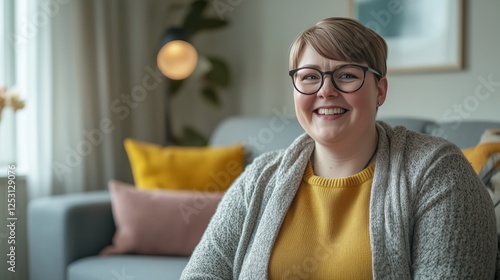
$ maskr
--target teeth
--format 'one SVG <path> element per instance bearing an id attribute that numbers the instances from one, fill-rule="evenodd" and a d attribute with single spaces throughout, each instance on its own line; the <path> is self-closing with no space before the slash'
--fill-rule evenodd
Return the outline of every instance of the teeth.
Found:
<path id="1" fill-rule="evenodd" d="M 321 108 L 317 110 L 320 115 L 327 115 L 342 114 L 346 112 L 346 110 L 342 108 L 328 108 L 330 109 L 325 108 Z"/>

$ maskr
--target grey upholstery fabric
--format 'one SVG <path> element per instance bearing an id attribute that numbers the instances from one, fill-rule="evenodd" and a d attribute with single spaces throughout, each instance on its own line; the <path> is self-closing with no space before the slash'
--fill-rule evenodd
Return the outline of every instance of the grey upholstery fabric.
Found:
<path id="1" fill-rule="evenodd" d="M 465 148 L 474 146 L 478 144 L 481 136 L 486 129 L 496 128 L 500 128 L 500 122 L 478 121 L 465 121 L 461 122 L 455 122 L 435 124 L 427 126 L 425 133 L 437 136 L 442 137 L 452 142 L 461 148 Z"/>
<path id="2" fill-rule="evenodd" d="M 60 280 L 65 279 L 67 265 L 73 261 L 86 256 L 95 255 L 105 246 L 111 243 L 112 236 L 115 230 L 111 209 L 110 198 L 108 191 L 56 196 L 36 199 L 28 204 L 28 236 L 30 275 L 31 280 L 44 279 Z"/>
<path id="3" fill-rule="evenodd" d="M 389 117 L 386 117 L 377 119 L 385 122 L 391 126 L 395 127 L 396 126 L 403 126 L 407 128 L 408 129 L 423 133 L 426 132 L 428 126 L 434 124 L 434 122 L 430 120 L 421 119 L 413 118 L 409 118 Z"/>
<path id="4" fill-rule="evenodd" d="M 288 146 L 301 134 L 305 132 L 296 118 L 287 118 L 281 115 L 276 115 L 271 117 L 236 117 L 228 118 L 219 125 L 214 132 L 209 142 L 210 146 L 225 145 L 231 145 L 237 143 L 244 143 L 247 149 L 247 162 L 251 162 L 255 157 L 265 152 L 283 148 Z"/>
<path id="5" fill-rule="evenodd" d="M 78 260 L 70 264 L 68 268 L 68 279 L 75 280 L 91 280 L 129 279 L 166 280 L 178 280 L 189 259 L 184 257 L 156 256 L 122 255 L 104 257 L 92 256 Z"/>

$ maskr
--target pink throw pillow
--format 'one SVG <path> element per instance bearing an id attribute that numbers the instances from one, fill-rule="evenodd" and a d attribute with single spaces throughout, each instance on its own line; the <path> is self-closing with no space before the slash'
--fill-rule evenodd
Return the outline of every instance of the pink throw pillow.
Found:
<path id="1" fill-rule="evenodd" d="M 169 255 L 189 256 L 200 240 L 223 195 L 223 192 L 213 192 L 158 190 L 138 190 L 133 185 L 111 180 L 108 186 L 110 190 L 113 215 L 116 226 L 116 230 L 113 240 L 113 244 L 103 249 L 100 253 L 101 255 L 126 254 Z"/>

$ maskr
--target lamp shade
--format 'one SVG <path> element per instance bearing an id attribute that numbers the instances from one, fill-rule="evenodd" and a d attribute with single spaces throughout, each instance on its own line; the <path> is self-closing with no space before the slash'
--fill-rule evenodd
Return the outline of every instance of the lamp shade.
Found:
<path id="1" fill-rule="evenodd" d="M 188 42 L 179 29 L 170 29 L 165 34 L 162 41 L 162 45 L 157 56 L 157 64 L 160 71 L 163 74 L 167 77 L 174 80 L 181 80 L 187 78 L 193 72 L 196 67 L 198 59 L 198 55 L 196 49 Z"/>

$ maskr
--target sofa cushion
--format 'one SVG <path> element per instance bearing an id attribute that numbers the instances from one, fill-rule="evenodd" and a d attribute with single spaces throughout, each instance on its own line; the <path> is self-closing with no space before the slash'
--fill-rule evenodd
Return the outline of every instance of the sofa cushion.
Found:
<path id="1" fill-rule="evenodd" d="M 145 189 L 167 189 L 186 190 L 209 191 L 225 191 L 235 179 L 239 176 L 243 169 L 244 159 L 244 149 L 243 145 L 236 145 L 220 147 L 164 147 L 131 139 L 126 139 L 124 144 L 128 155 L 134 179 L 135 184 L 138 188 Z"/>
<path id="2" fill-rule="evenodd" d="M 491 143 L 482 143 L 476 146 L 468 148 L 462 150 L 464 154 L 471 164 L 475 171 L 479 174 L 484 173 L 484 174 L 493 172 L 491 170 L 495 168 L 500 168 L 500 142 L 495 142 Z M 487 168 L 489 170 L 486 172 L 481 172 L 483 168 Z"/>
<path id="3" fill-rule="evenodd" d="M 304 133 L 303 128 L 295 117 L 291 118 L 285 111 L 281 112 L 277 109 L 273 109 L 274 116 L 268 117 L 234 116 L 226 119 L 220 124 L 217 127 L 210 138 L 209 145 L 232 145 L 235 143 L 242 143 L 245 145 L 246 157 L 246 163 L 250 163 L 256 157 L 266 152 L 286 148 L 300 135 Z"/>
<path id="4" fill-rule="evenodd" d="M 452 142 L 462 149 L 474 146 L 478 144 L 482 135 L 486 130 L 496 128 L 500 128 L 500 122 L 480 121 L 475 121 L 471 120 L 465 121 L 455 122 L 438 123 L 431 125 L 427 126 L 426 133 L 432 135 L 441 137 L 448 140 Z"/>
<path id="5" fill-rule="evenodd" d="M 113 244 L 103 249 L 100 255 L 121 254 L 138 254 L 161 255 L 189 256 L 201 238 L 223 194 L 219 192 L 207 192 L 160 190 L 139 190 L 130 185 L 116 181 L 110 181 L 109 186 L 111 194 L 112 210 L 117 230 L 113 238 Z"/>
<path id="6" fill-rule="evenodd" d="M 119 255 L 115 256 L 95 256 L 83 258 L 73 262 L 67 267 L 67 280 L 96 280 L 125 279 L 172 280 L 178 280 L 189 259 L 188 257 L 154 256 Z"/>
<path id="7" fill-rule="evenodd" d="M 402 126 L 407 128 L 408 129 L 423 133 L 426 131 L 427 127 L 428 126 L 434 123 L 433 121 L 425 119 L 415 118 L 411 118 L 405 117 L 407 118 L 397 117 L 382 117 L 377 119 L 386 123 L 393 127 L 398 126 Z"/>
<path id="8" fill-rule="evenodd" d="M 500 129 L 490 129 L 484 132 L 478 145 L 467 149 L 463 149 L 463 153 L 471 164 L 477 174 L 479 175 L 489 194 L 495 207 L 495 212 L 497 224 L 497 232 L 500 236 L 500 205 L 499 207 L 500 199 Z"/>

